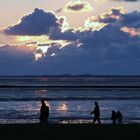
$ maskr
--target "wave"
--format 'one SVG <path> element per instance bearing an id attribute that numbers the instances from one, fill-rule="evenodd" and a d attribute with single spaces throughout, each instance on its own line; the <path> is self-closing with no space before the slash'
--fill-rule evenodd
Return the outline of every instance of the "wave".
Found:
<path id="1" fill-rule="evenodd" d="M 140 100 L 140 97 L 60 97 L 62 98 L 58 97 L 53 97 L 49 98 L 51 97 L 45 97 L 47 98 L 44 97 L 43 99 L 47 101 L 78 101 L 78 100 L 82 101 L 86 101 L 99 100 Z M 12 98 L 7 97 L 9 98 L 2 98 L 1 96 L 0 101 L 40 101 L 42 98 L 43 97 L 36 97 L 38 98 L 33 97 L 29 98 L 31 97 L 27 98 L 14 98 L 16 97 Z"/>
<path id="2" fill-rule="evenodd" d="M 64 117 L 59 116 L 55 117 L 49 117 L 49 120 L 60 120 L 58 121 L 67 120 L 91 120 L 92 122 L 92 117 L 83 117 L 79 116 L 73 117 L 74 116 Z M 35 115 L 37 116 L 31 116 L 33 115 L 29 116 L 31 115 L 26 116 L 22 115 L 24 116 L 16 116 L 16 115 L 12 117 L 11 116 L 7 117 L 6 116 L 0 117 L 0 119 L 8 119 L 6 120 L 10 119 L 19 120 L 24 120 L 22 119 L 27 120 L 25 119 L 30 120 L 35 119 L 39 120 L 39 116 Z M 123 120 L 139 120 L 140 122 L 140 117 L 127 117 L 123 118 Z M 102 120 L 112 120 L 108 117 L 103 117 L 105 118 L 99 118 Z"/>
<path id="3" fill-rule="evenodd" d="M 25 88 L 30 89 L 43 89 L 41 88 L 46 89 L 44 88 L 51 89 L 74 89 L 72 88 L 77 89 L 81 88 L 79 89 L 84 89 L 84 88 L 86 89 L 95 88 L 99 89 L 97 88 L 114 88 L 112 89 L 117 88 L 122 88 L 120 89 L 127 88 L 125 89 L 129 88 L 132 89 L 130 88 L 135 89 L 140 89 L 140 85 L 56 85 L 58 86 L 54 85 L 42 85 L 44 86 L 38 85 L 0 85 L 1 90 L 3 88 L 10 88 L 8 89 L 14 88 L 18 88 L 22 89 L 20 88 L 27 89 Z"/>

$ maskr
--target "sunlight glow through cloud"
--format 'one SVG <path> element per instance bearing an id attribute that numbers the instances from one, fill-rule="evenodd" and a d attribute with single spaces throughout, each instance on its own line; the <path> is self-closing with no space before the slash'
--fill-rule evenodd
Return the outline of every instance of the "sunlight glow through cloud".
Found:
<path id="1" fill-rule="evenodd" d="M 110 17 L 116 19 L 118 19 L 122 16 L 119 14 L 125 14 L 126 12 L 124 8 L 125 7 L 114 7 L 110 8 L 107 12 L 102 13 L 98 16 L 100 16 L 100 18 L 105 18 Z"/>
<path id="2" fill-rule="evenodd" d="M 49 37 L 47 35 L 44 35 L 40 36 L 16 36 L 16 41 L 18 42 L 22 42 L 20 43 L 25 42 L 23 43 L 28 42 L 36 42 L 34 41 L 39 42 L 43 42 L 41 43 L 48 41 L 49 41 Z"/>
<path id="3" fill-rule="evenodd" d="M 90 18 L 89 19 L 85 21 L 85 27 L 86 29 L 95 30 L 99 31 L 101 29 L 105 26 L 107 25 L 107 24 L 99 22 L 96 22 L 92 21 L 94 22 L 91 21 L 94 17 Z"/>
<path id="4" fill-rule="evenodd" d="M 60 40 L 56 41 L 50 40 L 51 41 L 45 44 L 41 44 L 41 41 L 39 45 L 39 42 L 36 46 L 36 52 L 35 50 L 34 55 L 35 61 L 37 61 L 46 56 L 47 55 L 48 55 L 48 49 L 52 47 L 54 43 L 55 45 L 56 43 L 59 47 L 59 49 L 61 49 L 67 45 L 71 43 L 66 41 Z M 55 53 L 51 53 L 50 55 L 49 53 L 49 56 L 55 56 L 56 54 Z M 32 48 L 34 46 L 33 44 Z"/>
<path id="5" fill-rule="evenodd" d="M 86 29 L 90 29 L 99 31 L 101 29 L 107 25 L 109 24 L 109 20 L 111 23 L 111 21 L 116 20 L 120 18 L 121 18 L 122 14 L 126 13 L 123 7 L 120 7 L 114 8 L 113 7 L 111 8 L 106 12 L 99 14 L 101 15 L 89 17 L 85 22 L 85 25 Z"/>
<path id="6" fill-rule="evenodd" d="M 39 53 L 34 53 L 35 61 L 37 61 L 43 57 L 43 54 Z"/>
<path id="7" fill-rule="evenodd" d="M 1 67 L 0 74 L 6 75 L 17 74 L 27 75 L 33 74 L 37 75 L 48 74 L 64 74 L 62 73 L 79 74 L 87 73 L 92 74 L 120 74 L 127 73 L 127 74 L 135 72 L 140 73 L 138 66 L 140 69 L 140 51 L 139 47 L 140 41 L 140 10 L 135 6 L 137 2 L 133 3 L 132 10 L 129 2 L 116 0 L 117 2 L 109 0 L 105 3 L 101 3 L 106 0 L 102 0 L 96 1 L 74 0 L 72 1 L 62 1 L 63 5 L 59 5 L 53 8 L 38 7 L 27 12 L 20 15 L 16 21 L 20 18 L 22 19 L 18 23 L 13 25 L 12 23 L 5 29 L 1 32 L 0 47 L 0 65 Z M 67 111 L 67 103 L 62 103 L 57 109 L 64 112 Z M 49 12 L 54 11 L 58 8 L 58 12 Z M 128 11 L 126 13 L 123 7 Z"/>
<path id="8" fill-rule="evenodd" d="M 126 27 L 122 27 L 121 30 L 128 33 L 132 36 L 140 36 L 140 29 L 130 28 Z"/>

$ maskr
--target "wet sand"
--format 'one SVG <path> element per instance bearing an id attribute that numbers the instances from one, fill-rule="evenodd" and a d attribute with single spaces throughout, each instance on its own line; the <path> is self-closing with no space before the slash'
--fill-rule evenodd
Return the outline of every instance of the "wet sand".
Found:
<path id="1" fill-rule="evenodd" d="M 0 139 L 5 140 L 41 140 L 39 139 L 48 140 L 74 140 L 81 139 L 90 140 L 88 139 L 97 140 L 101 139 L 106 140 L 121 140 L 119 139 L 127 140 L 132 139 L 130 140 L 140 139 L 140 124 L 132 124 L 118 125 L 104 124 L 100 125 L 86 124 L 48 124 L 50 125 L 42 124 L 1 124 L 0 127 Z"/>

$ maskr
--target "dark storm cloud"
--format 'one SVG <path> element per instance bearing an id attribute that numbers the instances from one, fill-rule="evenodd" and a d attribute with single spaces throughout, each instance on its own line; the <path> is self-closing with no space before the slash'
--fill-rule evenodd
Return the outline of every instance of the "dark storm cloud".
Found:
<path id="1" fill-rule="evenodd" d="M 33 13 L 25 16 L 21 19 L 21 22 L 16 25 L 11 26 L 6 29 L 5 29 L 4 33 L 6 33 L 8 35 L 39 35 L 48 34 L 51 27 L 57 27 L 57 25 L 58 27 L 57 18 L 53 13 L 49 12 L 44 12 L 43 10 L 39 9 L 36 8 Z"/>

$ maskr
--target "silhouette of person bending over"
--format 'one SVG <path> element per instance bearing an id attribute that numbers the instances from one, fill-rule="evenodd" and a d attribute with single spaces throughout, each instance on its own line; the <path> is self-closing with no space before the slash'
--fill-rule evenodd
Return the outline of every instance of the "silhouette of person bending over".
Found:
<path id="1" fill-rule="evenodd" d="M 49 112 L 49 108 L 45 103 L 44 99 L 42 99 L 41 102 L 40 115 L 40 122 L 43 123 L 48 123 Z"/>
<path id="2" fill-rule="evenodd" d="M 122 124 L 123 115 L 122 114 L 120 111 L 117 111 L 117 115 L 116 113 L 117 119 L 119 124 Z"/>
<path id="3" fill-rule="evenodd" d="M 97 120 L 99 124 L 101 124 L 100 117 L 100 109 L 98 103 L 99 102 L 95 102 L 95 106 L 94 110 L 89 114 L 94 114 L 93 123 L 94 124 Z"/>
<path id="4" fill-rule="evenodd" d="M 112 112 L 111 119 L 113 122 L 113 124 L 116 124 L 117 114 L 113 109 Z"/>

